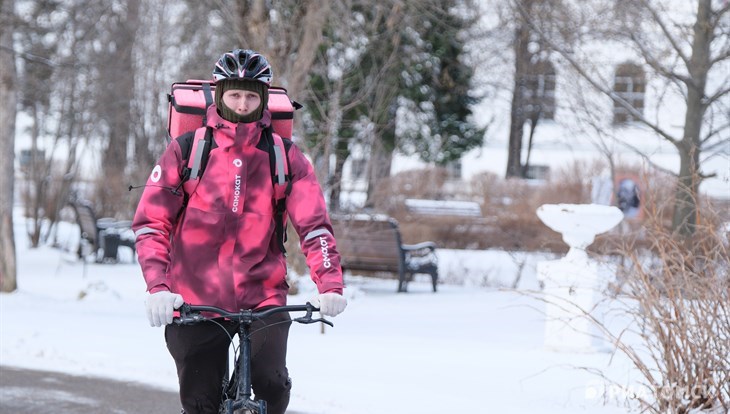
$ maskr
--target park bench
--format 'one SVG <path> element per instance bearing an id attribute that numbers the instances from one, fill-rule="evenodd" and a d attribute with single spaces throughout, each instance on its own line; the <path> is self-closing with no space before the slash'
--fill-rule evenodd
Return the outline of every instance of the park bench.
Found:
<path id="1" fill-rule="evenodd" d="M 115 263 L 119 261 L 119 246 L 131 247 L 133 259 L 136 253 L 135 242 L 130 221 L 121 221 L 109 218 L 98 219 L 90 203 L 76 200 L 68 203 L 70 207 L 74 210 L 77 224 L 80 230 L 81 242 L 78 249 L 77 254 L 80 259 L 84 259 L 89 256 L 93 257 L 94 261 L 100 263 Z"/>
<path id="2" fill-rule="evenodd" d="M 408 282 L 412 280 L 415 274 L 425 274 L 430 275 L 434 293 L 437 289 L 438 273 L 437 257 L 435 253 L 436 245 L 432 242 L 424 242 L 412 245 L 403 244 L 397 222 L 392 218 L 382 215 L 352 214 L 354 215 L 332 215 L 331 219 L 335 233 L 343 271 L 352 271 L 364 272 L 369 275 L 394 277 L 398 279 L 398 292 L 406 292 Z"/>
<path id="3" fill-rule="evenodd" d="M 409 213 L 426 216 L 442 216 L 465 217 L 482 218 L 482 212 L 479 203 L 471 201 L 437 200 L 421 199 L 405 199 L 405 206 Z"/>

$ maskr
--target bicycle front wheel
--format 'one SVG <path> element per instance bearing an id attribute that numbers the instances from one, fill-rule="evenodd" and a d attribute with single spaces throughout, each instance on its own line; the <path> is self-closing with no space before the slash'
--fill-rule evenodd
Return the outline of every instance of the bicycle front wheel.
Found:
<path id="1" fill-rule="evenodd" d="M 267 414 L 266 402 L 262 400 L 257 401 L 247 400 L 242 400 L 236 401 L 232 399 L 228 399 L 222 402 L 219 412 L 221 414 Z"/>

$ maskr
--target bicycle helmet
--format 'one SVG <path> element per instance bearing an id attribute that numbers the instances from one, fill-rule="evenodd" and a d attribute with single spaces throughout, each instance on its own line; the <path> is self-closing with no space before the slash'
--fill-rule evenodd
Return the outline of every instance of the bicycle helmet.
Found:
<path id="1" fill-rule="evenodd" d="M 252 50 L 244 49 L 234 49 L 234 50 L 224 53 L 217 62 L 213 71 L 213 77 L 216 82 L 229 79 L 234 80 L 254 80 L 263 83 L 267 86 L 271 86 L 273 78 L 273 72 L 267 59 L 262 55 Z"/>

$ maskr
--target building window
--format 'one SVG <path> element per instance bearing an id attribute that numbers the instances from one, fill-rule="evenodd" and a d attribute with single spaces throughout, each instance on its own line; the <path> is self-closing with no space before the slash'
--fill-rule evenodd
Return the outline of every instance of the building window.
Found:
<path id="1" fill-rule="evenodd" d="M 640 114 L 644 113 L 644 99 L 646 88 L 646 78 L 644 72 L 641 67 L 633 63 L 628 62 L 620 65 L 616 68 L 613 89 L 616 96 L 624 101 Z M 634 115 L 623 105 L 614 99 L 613 114 L 613 123 L 617 125 L 629 123 L 636 120 Z"/>
<path id="2" fill-rule="evenodd" d="M 548 61 L 539 61 L 531 65 L 526 78 L 525 86 L 523 89 L 523 98 L 525 114 L 527 118 L 533 118 L 536 114 L 541 119 L 553 120 L 555 112 L 555 100 L 556 72 L 554 66 Z"/>

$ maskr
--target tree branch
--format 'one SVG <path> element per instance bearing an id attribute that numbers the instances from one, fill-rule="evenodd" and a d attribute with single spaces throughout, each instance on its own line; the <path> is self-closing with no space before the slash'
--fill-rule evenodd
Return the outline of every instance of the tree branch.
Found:
<path id="1" fill-rule="evenodd" d="M 663 167 L 653 161 L 650 156 L 646 154 L 646 152 L 630 144 L 619 139 L 617 139 L 618 143 L 632 151 L 655 169 L 676 177 L 677 173 Z M 674 145 L 677 146 L 677 144 Z"/>
<path id="2" fill-rule="evenodd" d="M 729 93 L 730 93 L 730 86 L 728 86 L 723 89 L 718 90 L 718 91 L 711 96 L 706 98 L 704 104 L 708 106 L 710 105 L 725 95 Z"/>
<path id="3" fill-rule="evenodd" d="M 75 66 L 74 65 L 55 62 L 47 58 L 30 53 L 17 51 L 10 47 L 6 46 L 0 45 L 0 51 L 4 51 L 30 62 L 37 63 L 51 67 L 67 67 L 71 68 Z"/>
<path id="4" fill-rule="evenodd" d="M 613 91 L 604 87 L 604 82 L 600 82 L 593 77 L 583 66 L 572 57 L 571 53 L 558 45 L 539 28 L 534 23 L 522 6 L 518 4 L 517 9 L 524 20 L 537 35 L 553 50 L 560 54 L 581 77 L 597 90 L 610 98 L 615 102 L 625 109 L 639 122 L 645 125 L 654 131 L 663 138 L 679 148 L 679 140 L 665 131 L 656 124 L 651 122 L 632 106 Z"/>
<path id="5" fill-rule="evenodd" d="M 649 11 L 652 16 L 654 20 L 661 29 L 666 38 L 669 42 L 679 57 L 680 57 L 687 67 L 690 67 L 690 61 L 689 57 L 685 55 L 679 44 L 668 29 L 665 23 L 659 14 L 651 4 L 645 0 L 642 1 L 645 8 Z"/>
<path id="6" fill-rule="evenodd" d="M 653 130 L 662 137 L 676 146 L 678 145 L 679 141 L 657 125 L 651 122 L 631 105 L 613 91 L 605 88 L 597 81 L 582 67 L 575 60 L 562 50 L 554 49 L 563 56 L 578 73 L 582 77 L 586 80 L 596 89 L 613 100 L 630 113 L 632 117 Z M 551 43 L 551 48 L 555 47 Z M 550 44 L 550 40 L 546 41 Z"/>
<path id="7" fill-rule="evenodd" d="M 720 62 L 729 58 L 730 58 L 730 48 L 727 48 L 724 52 L 715 57 L 710 60 L 710 67 L 711 67 Z"/>
<path id="8" fill-rule="evenodd" d="M 700 145 L 706 144 L 711 141 L 714 137 L 730 127 L 730 122 L 727 123 L 719 127 L 708 132 L 700 141 Z M 727 140 L 720 139 L 715 143 L 707 147 L 702 147 L 702 152 L 711 152 L 715 149 L 713 148 L 724 145 L 729 145 Z"/>
<path id="9" fill-rule="evenodd" d="M 695 84 L 690 77 L 682 75 L 670 69 L 663 65 L 652 55 L 650 50 L 644 46 L 643 42 L 632 33 L 629 37 L 636 46 L 647 64 L 653 69 L 665 77 L 671 79 L 675 79 L 683 82 L 685 86 L 691 87 Z M 684 60 L 681 56 L 680 59 Z"/>

